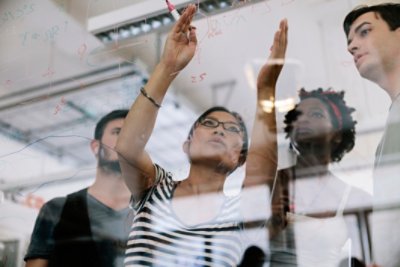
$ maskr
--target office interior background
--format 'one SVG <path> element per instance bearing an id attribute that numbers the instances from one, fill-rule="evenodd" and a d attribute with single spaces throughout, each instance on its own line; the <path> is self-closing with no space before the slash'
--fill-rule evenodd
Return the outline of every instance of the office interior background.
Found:
<path id="1" fill-rule="evenodd" d="M 97 162 L 89 147 L 96 123 L 100 117 L 114 109 L 129 108 L 160 58 L 167 32 L 174 23 L 163 0 L 16 0 L 2 0 L 0 4 L 0 260 L 0 266 L 23 266 L 23 259 L 38 212 L 43 203 L 54 197 L 61 196 L 92 184 Z M 342 0 L 252 0 L 243 1 L 221 0 L 174 0 L 179 11 L 191 2 L 199 6 L 193 24 L 197 27 L 199 42 L 195 57 L 174 82 L 160 110 L 156 128 L 148 146 L 158 164 L 168 167 L 180 177 L 184 177 L 188 163 L 181 148 L 191 124 L 202 111 L 214 105 L 221 105 L 242 113 L 250 130 L 255 110 L 256 93 L 255 84 L 258 71 L 268 56 L 274 33 L 282 17 L 289 20 L 289 43 L 286 63 L 278 87 L 276 101 L 279 136 L 279 168 L 289 165 L 288 143 L 283 132 L 283 116 L 298 100 L 297 91 L 303 87 L 309 90 L 321 87 L 345 91 L 346 103 L 356 109 L 354 116 L 358 122 L 355 148 L 340 163 L 332 165 L 332 171 L 345 182 L 372 193 L 372 171 L 375 151 L 381 136 L 390 104 L 389 96 L 375 85 L 361 78 L 346 47 L 347 43 L 342 27 L 344 16 L 357 5 L 378 3 L 384 1 Z M 387 225 L 396 224 L 400 218 L 399 199 L 391 199 L 373 213 L 361 203 L 354 203 L 354 211 L 348 210 L 345 216 L 349 227 L 356 229 L 358 234 L 352 240 L 359 248 L 352 253 L 366 261 L 384 259 L 390 252 L 380 249 L 379 241 L 399 246 L 398 233 L 388 233 L 371 245 L 369 238 L 369 225 L 372 219 L 378 221 L 384 230 Z M 255 244 L 267 250 L 268 240 L 266 229 L 249 229 L 248 245 Z M 249 222 L 262 220 L 268 217 L 268 208 L 260 209 L 259 198 L 245 210 Z M 241 168 L 229 180 L 224 188 L 228 195 L 239 191 L 243 172 Z M 244 194 L 248 197 L 263 195 L 268 204 L 268 190 L 262 186 Z"/>

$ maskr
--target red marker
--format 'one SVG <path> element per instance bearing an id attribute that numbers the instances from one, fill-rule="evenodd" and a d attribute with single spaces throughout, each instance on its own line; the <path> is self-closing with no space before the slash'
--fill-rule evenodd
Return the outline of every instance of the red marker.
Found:
<path id="1" fill-rule="evenodd" d="M 168 7 L 168 9 L 171 14 L 174 18 L 175 20 L 179 20 L 180 16 L 180 15 L 173 4 L 168 1 L 170 0 L 166 0 L 166 3 Z"/>

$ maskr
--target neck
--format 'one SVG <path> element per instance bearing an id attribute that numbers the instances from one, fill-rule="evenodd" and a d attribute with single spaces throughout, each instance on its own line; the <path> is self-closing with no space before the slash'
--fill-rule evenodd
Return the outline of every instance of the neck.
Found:
<path id="1" fill-rule="evenodd" d="M 388 94 L 393 102 L 400 93 L 400 63 L 397 67 L 390 71 L 386 71 L 384 74 L 380 75 L 376 75 L 380 77 L 380 78 L 375 79 L 375 82 L 388 93 Z"/>
<path id="2" fill-rule="evenodd" d="M 101 169 L 97 168 L 96 178 L 94 183 L 89 187 L 88 191 L 90 195 L 91 195 L 104 204 L 116 210 L 122 209 L 128 206 L 131 194 L 124 181 L 123 177 L 119 174 L 120 175 L 110 174 L 109 172 L 105 172 Z"/>
<path id="3" fill-rule="evenodd" d="M 182 181 L 180 186 L 186 190 L 188 194 L 198 194 L 214 192 L 222 192 L 224 183 L 228 175 L 226 172 L 221 171 L 217 169 L 212 169 L 206 166 L 192 164 L 187 179 Z"/>
<path id="4" fill-rule="evenodd" d="M 329 171 L 328 167 L 329 161 L 328 160 L 321 157 L 311 155 L 309 156 L 300 156 L 297 158 L 297 162 L 295 166 L 296 171 L 296 175 L 300 176 L 323 176 L 329 173 Z"/>

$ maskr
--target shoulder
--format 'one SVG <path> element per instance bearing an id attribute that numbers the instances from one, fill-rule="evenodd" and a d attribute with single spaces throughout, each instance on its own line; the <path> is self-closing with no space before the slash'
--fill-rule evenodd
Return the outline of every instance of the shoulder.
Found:
<path id="1" fill-rule="evenodd" d="M 372 207 L 372 203 L 373 199 L 372 195 L 360 188 L 354 186 L 350 186 L 350 190 L 349 197 L 347 205 L 348 208 L 357 209 L 368 208 Z"/>
<path id="2" fill-rule="evenodd" d="M 54 198 L 45 203 L 41 209 L 40 213 L 45 213 L 53 211 L 61 211 L 66 201 L 66 197 L 58 197 Z"/>
<path id="3" fill-rule="evenodd" d="M 157 164 L 154 164 L 155 170 L 155 184 L 152 186 L 156 186 L 156 185 L 161 183 L 174 184 L 177 182 L 173 180 L 173 174 Z"/>

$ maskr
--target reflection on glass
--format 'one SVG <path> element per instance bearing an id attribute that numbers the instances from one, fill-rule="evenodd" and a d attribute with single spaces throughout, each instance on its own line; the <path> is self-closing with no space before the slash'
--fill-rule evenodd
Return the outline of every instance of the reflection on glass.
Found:
<path id="1" fill-rule="evenodd" d="M 117 154 L 114 150 L 121 127 L 128 112 L 127 110 L 115 110 L 102 117 L 96 125 L 94 133 L 94 139 L 90 141 L 90 148 L 97 161 L 97 165 L 94 183 L 88 187 L 70 194 L 65 197 L 54 198 L 47 202 L 41 209 L 37 218 L 25 259 L 27 266 L 47 265 L 52 266 L 90 266 L 94 263 L 100 266 L 122 266 L 124 258 L 128 232 L 127 222 L 129 214 L 129 205 L 130 193 L 121 176 L 121 171 L 118 161 Z M 67 137 L 64 141 L 68 141 Z"/>
<path id="2" fill-rule="evenodd" d="M 345 92 L 336 92 L 332 90 L 317 89 L 309 92 L 302 89 L 299 94 L 300 101 L 293 110 L 289 111 L 285 117 L 285 130 L 287 137 L 290 141 L 290 148 L 295 155 L 295 161 L 293 166 L 280 170 L 272 191 L 272 217 L 269 224 L 271 243 L 271 266 L 337 266 L 341 258 L 342 250 L 350 236 L 343 215 L 345 211 L 351 208 L 355 201 L 367 201 L 371 199 L 366 193 L 347 184 L 329 171 L 329 164 L 340 161 L 344 155 L 353 148 L 355 140 L 355 122 L 350 114 L 355 110 L 347 106 L 343 98 Z M 368 201 L 363 203 L 368 205 Z"/>

